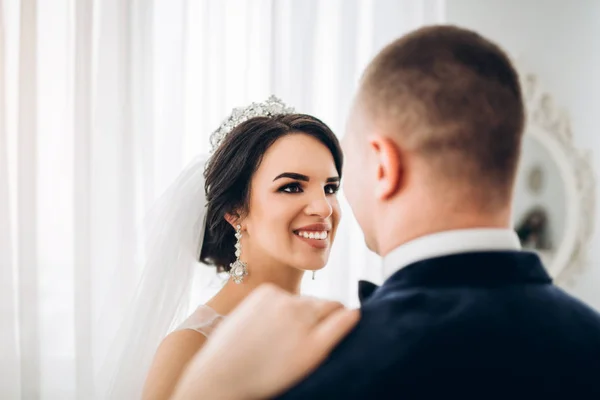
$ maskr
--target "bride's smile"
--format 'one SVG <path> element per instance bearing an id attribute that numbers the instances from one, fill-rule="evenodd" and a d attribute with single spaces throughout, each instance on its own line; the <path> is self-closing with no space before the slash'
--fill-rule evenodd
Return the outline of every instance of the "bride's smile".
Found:
<path id="1" fill-rule="evenodd" d="M 328 224 L 318 223 L 305 226 L 293 231 L 293 232 L 298 238 L 312 247 L 318 249 L 327 249 L 331 243 L 329 239 L 330 237 L 329 233 L 331 230 L 331 226 Z"/>

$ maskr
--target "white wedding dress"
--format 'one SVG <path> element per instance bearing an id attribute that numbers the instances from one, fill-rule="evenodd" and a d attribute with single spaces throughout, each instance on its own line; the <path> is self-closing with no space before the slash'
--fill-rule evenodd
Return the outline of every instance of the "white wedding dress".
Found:
<path id="1" fill-rule="evenodd" d="M 224 318 L 222 315 L 218 314 L 215 310 L 210 307 L 205 305 L 201 305 L 182 323 L 176 328 L 177 331 L 182 330 L 192 330 L 198 332 L 206 337 L 208 337 L 212 332 Z"/>

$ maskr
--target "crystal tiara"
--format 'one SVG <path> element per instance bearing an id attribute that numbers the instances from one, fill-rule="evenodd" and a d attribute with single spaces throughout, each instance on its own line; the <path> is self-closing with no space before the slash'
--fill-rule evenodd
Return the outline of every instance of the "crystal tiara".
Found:
<path id="1" fill-rule="evenodd" d="M 227 135 L 238 125 L 254 117 L 271 117 L 277 115 L 296 113 L 293 108 L 288 106 L 272 94 L 265 102 L 259 103 L 253 103 L 244 108 L 234 108 L 229 117 L 221 124 L 217 130 L 212 133 L 209 139 L 211 148 L 211 154 L 217 149 Z"/>

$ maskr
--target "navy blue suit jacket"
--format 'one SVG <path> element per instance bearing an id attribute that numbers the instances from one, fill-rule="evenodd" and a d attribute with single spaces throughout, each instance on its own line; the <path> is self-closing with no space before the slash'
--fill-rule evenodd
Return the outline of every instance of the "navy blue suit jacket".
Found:
<path id="1" fill-rule="evenodd" d="M 428 398 L 467 399 L 514 398 L 539 399 L 600 399 L 600 314 L 555 286 L 534 253 L 505 251 L 468 253 L 441 257 L 418 262 L 399 270 L 362 302 L 360 322 L 314 373 L 284 394 L 279 399 L 424 399 Z"/>

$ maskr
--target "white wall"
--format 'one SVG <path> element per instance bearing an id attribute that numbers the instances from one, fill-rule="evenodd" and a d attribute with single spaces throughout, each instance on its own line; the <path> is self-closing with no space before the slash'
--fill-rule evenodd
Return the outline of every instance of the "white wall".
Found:
<path id="1" fill-rule="evenodd" d="M 553 95 L 557 103 L 569 111 L 577 147 L 594 150 L 594 165 L 597 176 L 600 167 L 600 1 L 590 0 L 565 1 L 559 0 L 446 0 L 447 22 L 476 30 L 505 48 L 513 58 L 530 71 L 537 74 L 543 87 Z M 600 283 L 600 179 L 598 181 L 595 234 L 588 250 L 588 266 L 569 291 L 600 310 L 600 292 L 596 289 Z"/>

